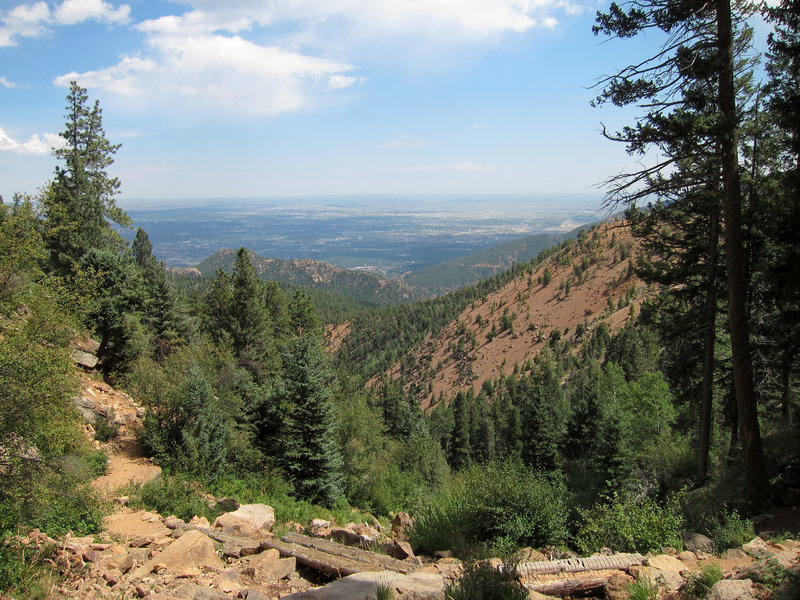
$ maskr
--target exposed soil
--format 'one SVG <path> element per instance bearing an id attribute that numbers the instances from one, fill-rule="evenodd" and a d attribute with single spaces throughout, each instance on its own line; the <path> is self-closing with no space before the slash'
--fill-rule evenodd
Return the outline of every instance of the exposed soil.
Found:
<path id="1" fill-rule="evenodd" d="M 428 408 L 442 392 L 447 397 L 470 388 L 478 392 L 484 381 L 510 374 L 545 348 L 554 332 L 579 343 L 576 328 L 580 325 L 590 329 L 605 321 L 613 331 L 620 328 L 638 308 L 646 288 L 638 278 L 629 275 L 629 260 L 636 257 L 637 246 L 627 227 L 618 222 L 611 222 L 589 234 L 582 249 L 577 243 L 571 250 L 558 253 L 545 261 L 530 274 L 524 274 L 467 308 L 458 318 L 435 337 L 429 337 L 412 358 L 414 367 L 404 373 L 408 390 L 416 389 L 422 408 Z M 388 374 L 395 379 L 400 379 L 402 366 L 398 362 Z M 504 313 L 512 318 L 513 329 L 502 328 Z M 552 280 L 546 284 L 539 280 L 548 268 Z M 457 347 L 462 337 L 466 342 L 460 354 Z M 346 330 L 333 332 L 333 338 L 346 334 Z M 619 303 L 631 293 L 632 301 Z M 613 235 L 616 240 L 612 248 L 608 242 Z M 579 267 L 582 272 L 579 279 L 576 272 Z M 468 339 L 474 335 L 474 346 Z M 588 267 L 583 269 L 584 258 Z"/>

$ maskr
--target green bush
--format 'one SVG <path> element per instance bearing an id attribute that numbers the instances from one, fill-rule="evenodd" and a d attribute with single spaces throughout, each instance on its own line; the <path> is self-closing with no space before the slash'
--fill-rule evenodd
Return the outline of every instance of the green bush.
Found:
<path id="1" fill-rule="evenodd" d="M 120 425 L 115 422 L 113 416 L 104 416 L 96 420 L 94 427 L 95 435 L 95 439 L 101 442 L 107 442 L 117 437 L 119 433 Z"/>
<path id="2" fill-rule="evenodd" d="M 460 579 L 454 584 L 446 586 L 444 593 L 447 600 L 524 600 L 528 598 L 528 591 L 518 579 L 516 571 L 512 565 L 504 565 L 498 570 L 487 562 L 476 562 L 466 566 Z"/>
<path id="3" fill-rule="evenodd" d="M 721 552 L 730 548 L 738 548 L 755 537 L 755 532 L 752 522 L 747 519 L 740 517 L 737 511 L 734 510 L 729 513 L 719 513 L 712 518 L 708 533 L 713 542 L 716 551 Z"/>
<path id="4" fill-rule="evenodd" d="M 593 553 L 606 546 L 620 552 L 641 552 L 658 551 L 665 546 L 682 548 L 681 532 L 684 524 L 682 515 L 678 509 L 678 497 L 662 506 L 649 497 L 636 498 L 615 496 L 608 503 L 598 504 L 587 510 L 579 510 L 581 525 L 575 537 L 575 543 L 578 549 L 587 553 Z"/>
<path id="5" fill-rule="evenodd" d="M 567 515 L 566 492 L 563 484 L 543 477 L 517 461 L 488 462 L 466 470 L 450 489 L 437 495 L 416 517 L 416 523 L 411 535 L 412 543 L 429 552 L 451 548 L 458 556 L 485 555 L 502 551 L 509 552 L 523 546 L 538 546 L 558 544 L 564 541 L 567 535 L 566 520 Z"/>
<path id="6" fill-rule="evenodd" d="M 33 600 L 49 598 L 51 585 L 46 585 L 51 573 L 44 565 L 44 561 L 52 556 L 54 548 L 50 547 L 39 548 L 24 546 L 18 542 L 10 532 L 0 532 L 0 589 L 10 597 L 18 597 Z"/>
<path id="7" fill-rule="evenodd" d="M 220 513 L 211 508 L 205 498 L 199 485 L 182 476 L 176 475 L 163 475 L 138 487 L 134 486 L 130 489 L 131 503 L 134 507 L 155 511 L 165 516 L 172 515 L 187 521 L 194 516 L 206 517 L 211 523 Z"/>
<path id="8" fill-rule="evenodd" d="M 702 569 L 701 573 L 690 575 L 686 584 L 681 593 L 681 598 L 688 600 L 696 599 L 701 600 L 705 598 L 713 586 L 725 576 L 718 565 L 713 564 L 707 566 Z"/>

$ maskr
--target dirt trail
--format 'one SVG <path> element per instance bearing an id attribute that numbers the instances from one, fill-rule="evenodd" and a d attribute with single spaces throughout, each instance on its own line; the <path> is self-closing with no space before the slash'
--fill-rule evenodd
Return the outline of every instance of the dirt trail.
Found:
<path id="1" fill-rule="evenodd" d="M 81 398 L 85 405 L 90 404 L 95 413 L 110 418 L 119 428 L 118 435 L 106 444 L 95 443 L 109 454 L 109 464 L 106 474 L 96 479 L 92 485 L 106 497 L 111 498 L 117 490 L 131 482 L 142 483 L 151 480 L 160 474 L 161 469 L 146 458 L 138 441 L 138 434 L 142 426 L 143 409 L 132 397 L 100 381 L 84 377 Z"/>

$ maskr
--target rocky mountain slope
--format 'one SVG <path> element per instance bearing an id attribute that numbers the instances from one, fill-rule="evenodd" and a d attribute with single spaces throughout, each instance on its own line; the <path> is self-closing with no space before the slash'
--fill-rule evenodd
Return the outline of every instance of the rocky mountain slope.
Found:
<path id="1" fill-rule="evenodd" d="M 415 391 L 423 407 L 427 407 L 443 392 L 445 396 L 470 388 L 478 390 L 484 381 L 510 374 L 515 368 L 532 359 L 554 338 L 568 337 L 577 342 L 586 331 L 604 322 L 613 330 L 621 326 L 636 309 L 645 291 L 645 286 L 633 273 L 632 267 L 638 251 L 628 228 L 619 220 L 580 233 L 576 242 L 554 253 L 534 269 L 522 274 L 498 290 L 474 302 L 438 334 L 427 338 L 422 346 L 398 362 L 387 375 L 397 380 L 403 379 L 407 390 Z"/>
<path id="2" fill-rule="evenodd" d="M 383 278 L 371 272 L 343 269 L 327 263 L 310 259 L 298 259 L 288 260 L 277 258 L 264 258 L 249 250 L 249 257 L 259 276 L 262 280 L 313 288 L 336 293 L 371 305 L 382 306 L 398 304 L 422 298 L 425 294 L 399 281 Z M 230 272 L 233 267 L 237 250 L 223 249 L 208 257 L 196 267 L 202 275 L 211 276 L 219 269 Z"/>

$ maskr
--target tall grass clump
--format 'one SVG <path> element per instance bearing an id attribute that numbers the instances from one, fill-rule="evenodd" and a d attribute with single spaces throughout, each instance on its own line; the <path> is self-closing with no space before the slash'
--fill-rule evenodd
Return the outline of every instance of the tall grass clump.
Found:
<path id="1" fill-rule="evenodd" d="M 499 569 L 484 561 L 479 561 L 467 565 L 460 579 L 453 584 L 446 586 L 444 594 L 448 600 L 526 600 L 528 596 L 528 591 L 518 579 L 516 571 L 512 565 L 503 565 Z"/>

